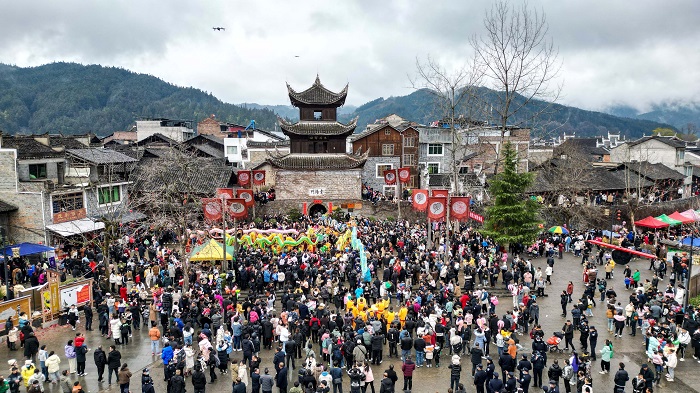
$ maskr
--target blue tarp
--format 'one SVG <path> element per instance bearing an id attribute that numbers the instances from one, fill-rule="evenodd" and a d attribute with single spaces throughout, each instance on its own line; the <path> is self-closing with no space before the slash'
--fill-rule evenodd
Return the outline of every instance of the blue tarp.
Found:
<path id="1" fill-rule="evenodd" d="M 12 249 L 18 247 L 19 247 L 20 251 L 20 256 L 30 255 L 54 250 L 54 248 L 39 244 L 31 243 L 20 243 L 18 244 L 10 245 L 0 249 L 0 254 L 7 255 L 11 257 L 13 254 Z"/>
<path id="2" fill-rule="evenodd" d="M 692 238 L 691 237 L 687 237 L 683 239 L 681 243 L 684 245 L 691 245 L 691 239 L 693 243 L 693 247 L 700 247 L 700 237 L 696 237 Z"/>

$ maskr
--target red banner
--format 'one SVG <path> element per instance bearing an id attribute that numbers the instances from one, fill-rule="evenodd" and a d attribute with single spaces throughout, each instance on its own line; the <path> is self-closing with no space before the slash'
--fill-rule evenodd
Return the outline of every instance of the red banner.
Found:
<path id="1" fill-rule="evenodd" d="M 465 221 L 469 218 L 470 204 L 470 197 L 452 197 L 450 203 L 450 219 L 461 221 Z"/>
<path id="2" fill-rule="evenodd" d="M 430 197 L 428 200 L 428 216 L 429 220 L 434 221 L 438 221 L 444 219 L 446 215 L 447 197 Z"/>
<path id="3" fill-rule="evenodd" d="M 212 221 L 216 221 L 221 220 L 222 216 L 222 211 L 221 200 L 217 198 L 202 198 L 203 210 L 205 219 Z"/>
<path id="4" fill-rule="evenodd" d="M 412 192 L 412 200 L 413 208 L 419 211 L 424 211 L 427 209 L 428 199 L 428 191 L 424 189 L 414 189 Z"/>
<path id="5" fill-rule="evenodd" d="M 384 171 L 384 176 L 385 184 L 390 185 L 392 185 L 396 184 L 396 170 L 391 169 L 393 170 L 388 170 Z"/>
<path id="6" fill-rule="evenodd" d="M 216 196 L 219 200 L 223 196 L 224 199 L 229 199 L 234 197 L 234 190 L 231 188 L 217 188 L 216 191 Z"/>
<path id="7" fill-rule="evenodd" d="M 410 168 L 406 167 L 402 168 L 398 168 L 398 177 L 400 182 L 405 184 L 410 182 Z"/>
<path id="8" fill-rule="evenodd" d="M 266 181 L 266 174 L 264 170 L 254 170 L 253 173 L 253 184 L 258 185 L 264 185 Z"/>
<path id="9" fill-rule="evenodd" d="M 242 186 L 246 186 L 250 184 L 251 180 L 251 172 L 249 171 L 238 171 L 237 173 L 237 177 L 238 185 Z"/>
<path id="10" fill-rule="evenodd" d="M 239 219 L 247 217 L 248 213 L 245 199 L 239 198 L 234 198 L 226 201 L 227 205 L 227 210 L 230 217 Z"/>
<path id="11" fill-rule="evenodd" d="M 431 196 L 434 197 L 443 197 L 447 198 L 449 193 L 450 192 L 446 189 L 432 189 L 431 192 Z"/>
<path id="12" fill-rule="evenodd" d="M 255 201 L 254 202 L 253 190 L 249 189 L 237 189 L 236 192 L 236 197 L 239 198 L 243 199 L 245 201 L 246 207 L 250 207 L 254 205 Z"/>
<path id="13" fill-rule="evenodd" d="M 469 211 L 468 215 L 470 219 L 474 220 L 480 223 L 483 223 L 484 221 L 484 217 L 480 215 L 473 212 Z"/>

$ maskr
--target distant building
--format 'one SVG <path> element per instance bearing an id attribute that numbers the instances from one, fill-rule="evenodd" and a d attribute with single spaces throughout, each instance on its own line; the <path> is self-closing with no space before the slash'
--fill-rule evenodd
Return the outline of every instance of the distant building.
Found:
<path id="1" fill-rule="evenodd" d="M 136 121 L 137 142 L 147 138 L 155 134 L 160 134 L 178 142 L 183 142 L 195 136 L 195 132 L 193 122 L 189 120 L 177 120 L 161 118 L 153 119 L 149 118 Z"/>

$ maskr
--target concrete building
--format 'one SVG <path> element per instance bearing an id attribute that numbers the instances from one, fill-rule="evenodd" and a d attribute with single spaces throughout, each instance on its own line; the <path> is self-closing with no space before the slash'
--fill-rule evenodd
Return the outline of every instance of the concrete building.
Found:
<path id="1" fill-rule="evenodd" d="M 160 118 L 154 119 L 149 119 L 136 120 L 136 126 L 137 142 L 147 138 L 155 134 L 160 134 L 178 142 L 183 142 L 195 136 L 196 133 L 192 121 L 188 120 L 176 120 Z"/>

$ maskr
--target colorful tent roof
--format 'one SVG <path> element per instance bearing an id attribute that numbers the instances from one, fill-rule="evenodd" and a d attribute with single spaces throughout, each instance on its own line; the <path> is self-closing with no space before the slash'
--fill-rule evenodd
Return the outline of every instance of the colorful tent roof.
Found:
<path id="1" fill-rule="evenodd" d="M 213 239 L 210 239 L 209 241 L 197 247 L 191 252 L 189 260 L 192 261 L 208 261 L 223 260 L 223 253 L 224 253 L 222 245 Z M 232 260 L 234 251 L 233 246 L 226 246 L 226 260 Z"/>
<path id="2" fill-rule="evenodd" d="M 669 224 L 659 220 L 651 216 L 648 217 L 643 219 L 635 222 L 636 227 L 637 226 L 651 228 L 656 229 L 661 228 L 665 228 L 669 226 Z"/>
<path id="3" fill-rule="evenodd" d="M 661 215 L 656 217 L 656 219 L 664 222 L 665 223 L 669 224 L 670 226 L 674 226 L 682 224 L 681 223 L 681 221 L 676 220 L 664 214 Z"/>
<path id="4" fill-rule="evenodd" d="M 682 214 L 677 211 L 676 211 L 669 215 L 669 218 L 679 221 L 683 224 L 695 223 L 694 222 L 696 221 L 692 218 L 686 217 L 686 216 Z"/>
<path id="5" fill-rule="evenodd" d="M 682 215 L 692 219 L 697 222 L 698 221 L 700 221 L 700 214 L 696 213 L 696 211 L 692 209 L 689 209 L 681 213 Z"/>

